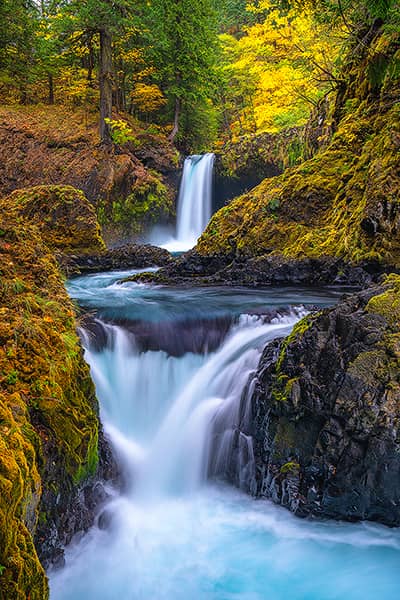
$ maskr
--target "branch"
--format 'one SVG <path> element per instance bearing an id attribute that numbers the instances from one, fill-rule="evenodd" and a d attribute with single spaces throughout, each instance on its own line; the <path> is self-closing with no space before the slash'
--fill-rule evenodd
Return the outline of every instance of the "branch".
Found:
<path id="1" fill-rule="evenodd" d="M 350 26 L 345 16 L 341 0 L 338 0 L 338 6 L 340 14 L 345 26 L 349 32 L 349 33 L 353 34 L 355 33 L 355 29 Z"/>

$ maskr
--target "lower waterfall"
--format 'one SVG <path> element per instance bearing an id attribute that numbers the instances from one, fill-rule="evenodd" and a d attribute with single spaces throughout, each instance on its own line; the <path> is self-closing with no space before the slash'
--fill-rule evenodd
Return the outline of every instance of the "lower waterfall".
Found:
<path id="1" fill-rule="evenodd" d="M 264 325 L 260 317 L 243 316 L 231 329 L 225 341 L 217 351 L 209 355 L 199 355 L 188 353 L 181 357 L 168 356 L 164 351 L 142 353 L 136 349 L 134 340 L 119 326 L 102 324 L 107 342 L 103 351 L 92 350 L 89 335 L 82 331 L 86 355 L 101 403 L 105 422 L 110 423 L 127 439 L 126 451 L 119 440 L 119 449 L 124 455 L 124 463 L 130 463 L 132 442 L 141 458 L 136 466 L 133 488 L 144 497 L 197 490 L 210 475 L 223 475 L 223 465 L 229 461 L 233 437 L 239 426 L 242 392 L 249 377 L 256 369 L 263 347 L 268 340 L 287 334 L 298 318 L 298 313 Z M 240 458 L 243 472 L 253 473 L 251 440 L 247 440 Z M 223 421 L 225 428 L 218 443 L 213 439 L 213 423 Z M 212 444 L 214 457 L 210 463 L 210 449 Z M 132 459 L 137 460 L 137 453 Z"/>
<path id="2" fill-rule="evenodd" d="M 368 600 L 379 595 L 386 600 L 396 599 L 400 537 L 397 531 L 370 524 L 349 524 L 300 520 L 269 501 L 255 500 L 240 489 L 251 491 L 254 474 L 250 400 L 254 374 L 263 348 L 270 340 L 286 335 L 306 310 L 298 305 L 332 304 L 335 293 L 291 290 L 249 292 L 245 290 L 171 290 L 130 284 L 115 286 L 118 273 L 77 278 L 69 283 L 70 294 L 85 308 L 99 307 L 95 320 L 81 331 L 81 337 L 101 406 L 101 417 L 116 454 L 123 476 L 123 490 L 109 489 L 110 499 L 98 518 L 96 526 L 66 549 L 66 567 L 50 572 L 51 600 L 329 600 L 333 599 Z M 206 316 L 213 323 L 223 324 L 217 342 L 209 342 Z M 143 344 L 134 315 L 151 331 L 151 344 Z M 236 482 L 236 490 L 226 483 L 226 479 Z M 182 351 L 182 331 L 187 337 Z"/>

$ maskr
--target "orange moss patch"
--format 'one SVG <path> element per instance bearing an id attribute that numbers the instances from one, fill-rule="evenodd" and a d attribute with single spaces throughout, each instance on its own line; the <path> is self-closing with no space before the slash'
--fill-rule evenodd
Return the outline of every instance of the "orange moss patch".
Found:
<path id="1" fill-rule="evenodd" d="M 12 214 L 17 218 L 21 217 L 36 225 L 46 240 L 46 244 L 49 248 L 67 253 L 97 253 L 105 250 L 105 245 L 101 237 L 101 233 L 94 208 L 87 200 L 82 192 L 70 186 L 37 186 L 32 188 L 17 190 L 0 202 L 0 208 Z"/>

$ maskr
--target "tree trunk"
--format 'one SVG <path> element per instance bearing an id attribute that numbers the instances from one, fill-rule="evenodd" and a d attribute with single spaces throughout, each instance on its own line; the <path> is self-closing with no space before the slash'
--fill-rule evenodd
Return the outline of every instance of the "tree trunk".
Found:
<path id="1" fill-rule="evenodd" d="M 181 102 L 180 98 L 177 97 L 175 100 L 175 108 L 174 125 L 172 130 L 169 136 L 169 141 L 173 142 L 179 130 L 179 120 L 181 108 Z"/>
<path id="2" fill-rule="evenodd" d="M 50 105 L 54 105 L 54 80 L 52 74 L 48 73 L 48 104 Z"/>
<path id="3" fill-rule="evenodd" d="M 101 143 L 107 145 L 111 145 L 112 143 L 110 128 L 104 119 L 111 119 L 112 115 L 112 53 L 111 36 L 108 31 L 102 30 L 100 33 L 100 76 L 99 80 L 100 92 L 100 133 Z"/>
<path id="4" fill-rule="evenodd" d="M 89 40 L 88 44 L 88 48 L 89 54 L 88 53 L 87 72 L 87 78 L 88 86 L 89 88 L 93 88 L 93 70 L 95 62 L 94 58 L 94 54 L 92 37 L 90 37 Z"/>

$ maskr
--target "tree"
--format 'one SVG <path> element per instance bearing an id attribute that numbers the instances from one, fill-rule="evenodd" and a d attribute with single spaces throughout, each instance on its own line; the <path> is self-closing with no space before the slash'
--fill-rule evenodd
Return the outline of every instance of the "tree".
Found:
<path id="1" fill-rule="evenodd" d="M 124 27 L 129 26 L 134 17 L 135 11 L 138 3 L 133 0 L 87 0 L 83 2 L 79 0 L 70 0 L 63 10 L 64 18 L 63 25 L 65 30 L 73 32 L 81 31 L 89 40 L 93 36 L 98 36 L 100 49 L 99 54 L 99 78 L 100 100 L 100 134 L 101 142 L 106 145 L 112 145 L 110 126 L 106 121 L 112 119 L 113 76 L 113 55 L 112 46 L 114 37 L 122 34 Z"/>
<path id="2" fill-rule="evenodd" d="M 244 27 L 252 25 L 258 22 L 256 13 L 246 10 L 248 4 L 248 0 L 224 0 L 222 1 L 217 1 L 216 6 L 218 14 L 219 26 L 221 32 L 241 37 L 245 34 Z"/>
<path id="3" fill-rule="evenodd" d="M 295 8 L 293 9 L 303 8 L 310 9 L 323 20 L 328 20 L 331 22 L 336 19 L 342 20 L 351 33 L 362 30 L 367 25 L 372 25 L 376 19 L 384 22 L 388 21 L 398 12 L 398 0 L 278 0 L 274 3 L 282 9 Z"/>
<path id="4" fill-rule="evenodd" d="M 17 89 L 20 103 L 26 103 L 28 99 L 28 85 L 35 59 L 35 33 L 38 26 L 38 18 L 39 14 L 35 2 L 28 0 L 1 0 L 0 5 L 0 82 Z"/>
<path id="5" fill-rule="evenodd" d="M 221 35 L 223 55 L 220 67 L 221 97 L 223 101 L 223 111 L 227 116 L 225 120 L 230 124 L 229 136 L 234 138 L 245 134 L 265 132 L 274 133 L 283 128 L 304 125 L 312 107 L 335 81 L 337 46 L 334 33 L 322 24 L 317 27 L 312 14 L 304 8 L 281 11 L 272 0 L 258 0 L 257 4 L 249 5 L 249 9 L 259 15 L 259 22 L 250 27 L 245 27 L 245 35 L 239 38 L 226 34 Z"/>
<path id="6" fill-rule="evenodd" d="M 206 109 L 212 94 L 213 78 L 213 69 L 215 62 L 217 39 L 217 19 L 213 0 L 199 0 L 195 3 L 191 0 L 153 0 L 149 7 L 148 46 L 147 54 L 150 61 L 154 64 L 156 81 L 167 99 L 169 109 L 173 115 L 173 127 L 169 137 L 173 141 L 178 136 L 181 140 L 186 134 L 191 133 L 188 117 L 197 108 Z"/>

